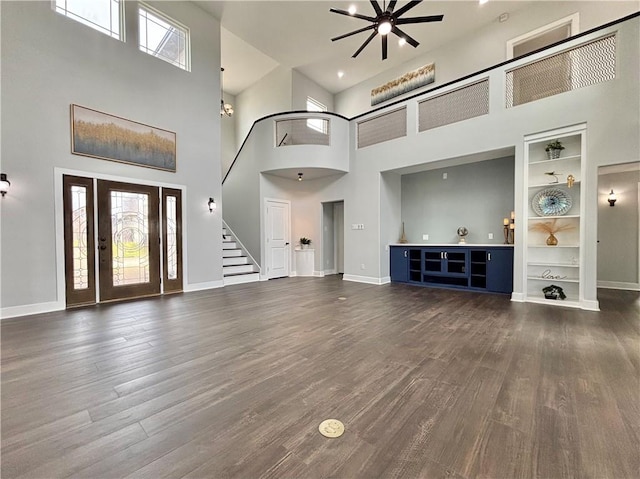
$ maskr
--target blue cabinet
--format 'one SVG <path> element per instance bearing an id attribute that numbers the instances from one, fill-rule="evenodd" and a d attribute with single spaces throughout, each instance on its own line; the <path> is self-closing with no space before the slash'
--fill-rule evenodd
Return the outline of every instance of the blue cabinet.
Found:
<path id="1" fill-rule="evenodd" d="M 390 269 L 391 281 L 396 282 L 407 282 L 408 278 L 408 248 L 398 247 L 392 247 L 390 253 Z"/>
<path id="2" fill-rule="evenodd" d="M 457 246 L 435 247 L 405 246 L 392 246 L 390 257 L 391 280 L 395 282 L 405 282 L 427 286 L 435 286 L 470 289 L 504 293 L 511 293 L 513 288 L 513 249 L 509 247 L 489 247 Z"/>

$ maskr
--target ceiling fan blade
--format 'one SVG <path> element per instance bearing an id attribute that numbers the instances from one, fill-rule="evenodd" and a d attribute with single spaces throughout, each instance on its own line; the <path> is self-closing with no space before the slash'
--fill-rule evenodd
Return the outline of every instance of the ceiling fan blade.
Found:
<path id="1" fill-rule="evenodd" d="M 387 58 L 387 39 L 388 35 L 382 35 L 382 60 L 388 59 Z"/>
<path id="2" fill-rule="evenodd" d="M 386 10 L 388 13 L 392 13 L 394 9 L 397 2 L 397 0 L 391 0 L 388 5 Z"/>
<path id="3" fill-rule="evenodd" d="M 394 13 L 394 17 L 395 15 L 396 19 L 407 11 L 416 6 L 422 2 L 422 0 L 413 0 L 408 3 L 395 12 Z"/>
<path id="4" fill-rule="evenodd" d="M 370 25 L 362 28 L 351 32 L 346 34 L 341 35 L 337 37 L 332 38 L 331 41 L 341 40 L 342 39 L 363 32 L 367 30 L 374 29 L 376 24 L 372 24 Z"/>
<path id="5" fill-rule="evenodd" d="M 405 24 L 410 24 L 430 22 L 438 22 L 443 20 L 443 15 L 435 15 L 433 16 L 413 17 L 409 18 L 405 18 L 397 19 L 395 23 L 400 25 Z"/>
<path id="6" fill-rule="evenodd" d="M 375 11 L 376 15 L 380 16 L 383 12 L 380 6 L 377 1 L 378 0 L 370 0 L 370 2 L 372 5 Z"/>
<path id="7" fill-rule="evenodd" d="M 367 46 L 376 35 L 378 31 L 374 31 L 360 47 L 352 56 L 352 58 L 356 58 L 359 53 Z"/>
<path id="8" fill-rule="evenodd" d="M 394 26 L 392 30 L 392 32 L 398 36 L 399 37 L 405 39 L 405 41 L 415 48 L 419 45 L 419 42 L 418 42 L 407 34 L 398 28 Z"/>
<path id="9" fill-rule="evenodd" d="M 347 11 L 333 8 L 330 8 L 330 12 L 339 14 L 351 17 L 360 18 L 358 19 L 366 20 L 371 22 L 375 22 L 377 18 L 363 15 L 357 13 L 351 14 Z"/>

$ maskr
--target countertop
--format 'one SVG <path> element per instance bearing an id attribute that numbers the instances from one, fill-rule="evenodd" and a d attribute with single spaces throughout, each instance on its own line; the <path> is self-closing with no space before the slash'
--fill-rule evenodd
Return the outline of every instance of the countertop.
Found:
<path id="1" fill-rule="evenodd" d="M 456 243 L 445 244 L 439 243 L 392 243 L 388 246 L 413 247 L 486 247 L 497 248 L 501 247 L 512 248 L 515 246 L 512 244 L 500 244 L 496 243 L 490 244 L 482 244 L 466 243 L 462 244 Z"/>

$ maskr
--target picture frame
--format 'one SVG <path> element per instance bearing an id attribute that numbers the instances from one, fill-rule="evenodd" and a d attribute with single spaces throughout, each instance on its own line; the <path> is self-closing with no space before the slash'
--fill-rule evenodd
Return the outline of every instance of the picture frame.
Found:
<path id="1" fill-rule="evenodd" d="M 71 154 L 101 159 L 167 171 L 176 172 L 176 133 L 78 105 L 71 103 Z"/>

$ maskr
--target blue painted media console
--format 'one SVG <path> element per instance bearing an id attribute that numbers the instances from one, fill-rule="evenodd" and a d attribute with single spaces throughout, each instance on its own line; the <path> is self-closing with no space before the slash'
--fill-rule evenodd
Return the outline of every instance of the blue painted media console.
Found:
<path id="1" fill-rule="evenodd" d="M 392 281 L 419 285 L 478 290 L 501 293 L 511 293 L 513 289 L 513 247 L 509 245 L 502 246 L 498 245 L 392 245 L 390 253 L 390 269 Z"/>

